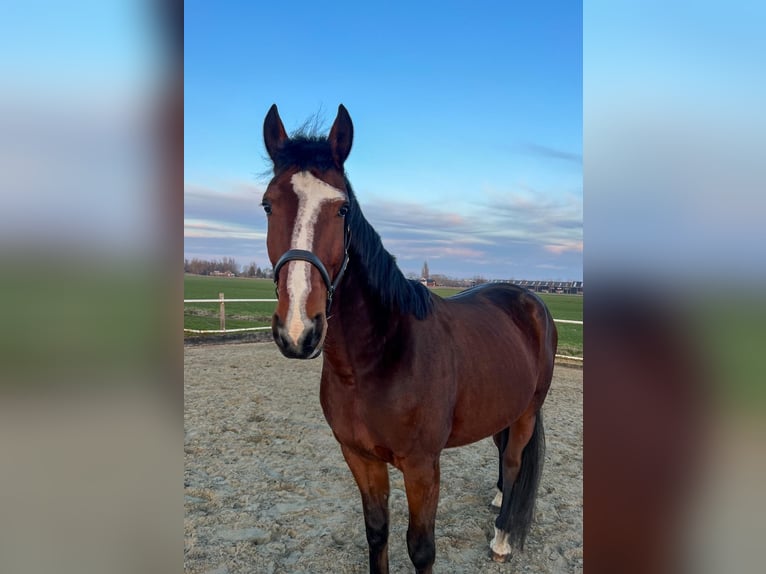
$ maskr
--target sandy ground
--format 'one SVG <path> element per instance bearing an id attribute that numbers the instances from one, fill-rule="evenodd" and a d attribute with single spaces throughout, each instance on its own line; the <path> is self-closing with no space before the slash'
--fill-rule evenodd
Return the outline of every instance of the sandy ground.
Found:
<path id="1" fill-rule="evenodd" d="M 185 347 L 185 570 L 190 573 L 367 573 L 367 550 L 359 493 L 321 410 L 318 397 L 321 360 L 301 361 L 284 359 L 273 343 L 237 343 Z M 506 564 L 495 564 L 487 557 L 495 515 L 488 506 L 495 493 L 497 458 L 491 439 L 442 453 L 441 491 L 436 526 L 437 554 L 434 572 L 503 573 L 581 573 L 583 568 L 582 533 L 582 370 L 558 365 L 544 410 L 547 450 L 535 521 L 525 547 Z M 407 506 L 401 474 L 391 467 L 391 519 L 389 553 L 392 574 L 414 571 L 406 551 Z"/>

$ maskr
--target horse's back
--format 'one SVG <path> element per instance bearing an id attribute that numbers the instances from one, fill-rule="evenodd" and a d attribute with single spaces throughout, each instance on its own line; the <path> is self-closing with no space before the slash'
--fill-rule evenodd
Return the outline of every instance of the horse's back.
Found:
<path id="1" fill-rule="evenodd" d="M 502 312 L 512 325 L 520 331 L 530 346 L 547 352 L 546 347 L 553 346 L 552 352 L 555 354 L 557 339 L 556 329 L 546 305 L 535 293 L 516 285 L 500 283 L 487 283 L 467 290 L 444 300 L 445 304 L 461 315 L 484 312 Z"/>

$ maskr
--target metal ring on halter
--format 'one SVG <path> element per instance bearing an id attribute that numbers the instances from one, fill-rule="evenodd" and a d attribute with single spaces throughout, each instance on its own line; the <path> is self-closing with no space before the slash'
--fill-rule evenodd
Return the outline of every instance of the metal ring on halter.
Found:
<path id="1" fill-rule="evenodd" d="M 276 286 L 278 283 L 279 271 L 288 262 L 297 260 L 306 261 L 315 267 L 319 272 L 327 289 L 327 297 L 326 314 L 329 314 L 333 296 L 336 289 L 340 282 L 347 267 L 349 258 L 348 254 L 348 250 L 350 243 L 350 230 L 347 226 L 344 238 L 344 258 L 340 269 L 334 280 L 331 280 L 328 272 L 326 268 L 319 258 L 313 253 L 309 251 L 300 249 L 293 249 L 289 250 L 282 255 L 274 266 L 274 281 Z M 278 288 L 274 287 L 278 298 Z"/>

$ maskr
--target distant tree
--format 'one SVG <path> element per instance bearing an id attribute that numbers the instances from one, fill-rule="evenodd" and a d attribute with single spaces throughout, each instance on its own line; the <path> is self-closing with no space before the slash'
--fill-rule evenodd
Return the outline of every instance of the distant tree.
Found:
<path id="1" fill-rule="evenodd" d="M 430 277 L 429 273 L 429 269 L 427 261 L 425 261 L 422 268 L 421 274 L 422 278 L 427 279 L 431 278 Z"/>
<path id="2" fill-rule="evenodd" d="M 201 275 L 209 275 L 215 272 L 225 273 L 229 272 L 238 275 L 240 272 L 240 268 L 235 259 L 225 257 L 220 260 L 215 259 L 211 260 L 205 260 L 196 258 L 188 259 L 184 259 L 184 272 Z"/>
<path id="3" fill-rule="evenodd" d="M 186 267 L 186 271 L 193 274 L 204 275 L 209 274 L 209 262 L 201 260 L 197 258 L 192 258 L 188 263 Z"/>
<path id="4" fill-rule="evenodd" d="M 226 272 L 230 272 L 238 275 L 240 270 L 239 266 L 234 258 L 224 257 L 220 262 L 219 266 L 221 267 L 216 270 L 226 273 Z"/>
<path id="5" fill-rule="evenodd" d="M 441 286 L 454 286 L 458 283 L 453 279 L 441 274 L 434 274 L 430 276 L 436 285 Z"/>
<path id="6" fill-rule="evenodd" d="M 419 278 L 415 272 L 414 272 L 411 271 L 406 274 L 406 278 L 412 280 L 418 280 Z"/>
<path id="7" fill-rule="evenodd" d="M 256 263 L 257 262 L 251 262 L 243 271 L 244 275 L 248 277 L 257 277 L 260 270 Z"/>

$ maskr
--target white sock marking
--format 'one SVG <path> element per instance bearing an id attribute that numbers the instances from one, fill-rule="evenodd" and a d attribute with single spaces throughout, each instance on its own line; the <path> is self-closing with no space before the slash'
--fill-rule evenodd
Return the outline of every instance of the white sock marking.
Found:
<path id="1" fill-rule="evenodd" d="M 507 555 L 511 553 L 511 548 L 508 542 L 508 533 L 502 531 L 494 527 L 495 534 L 494 539 L 490 542 L 490 547 L 493 552 L 498 555 L 503 556 Z"/>
<path id="2" fill-rule="evenodd" d="M 300 249 L 312 251 L 316 221 L 323 203 L 329 201 L 346 199 L 343 192 L 312 175 L 307 170 L 293 175 L 290 181 L 299 200 L 299 206 L 291 241 L 291 249 Z M 288 271 L 287 280 L 287 289 L 289 297 L 289 307 L 286 321 L 290 338 L 297 344 L 299 336 L 312 325 L 307 315 L 305 307 L 311 287 L 310 282 L 311 264 L 304 261 L 292 261 L 287 264 Z"/>
<path id="3" fill-rule="evenodd" d="M 491 503 L 492 506 L 499 508 L 502 506 L 503 494 L 499 489 Z"/>

